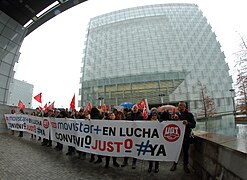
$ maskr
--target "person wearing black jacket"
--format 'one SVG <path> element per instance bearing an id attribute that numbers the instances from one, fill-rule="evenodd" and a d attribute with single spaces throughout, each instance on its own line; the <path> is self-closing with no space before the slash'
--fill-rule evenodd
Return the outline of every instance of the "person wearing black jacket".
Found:
<path id="1" fill-rule="evenodd" d="M 159 172 L 159 161 L 154 161 L 156 162 L 152 161 L 149 161 L 149 164 L 148 173 L 151 173 L 152 169 L 154 163 L 155 165 L 155 167 L 154 172 L 157 173 Z M 152 113 L 151 111 L 151 117 L 150 121 L 159 121 L 158 111 L 157 113 L 157 111 L 153 111 Z"/>
<path id="2" fill-rule="evenodd" d="M 192 129 L 196 127 L 196 122 L 192 113 L 190 113 L 186 107 L 186 103 L 184 101 L 180 101 L 178 105 L 178 110 L 179 112 L 175 114 L 178 116 L 178 120 L 184 121 L 183 122 L 183 123 L 186 127 L 185 126 L 185 131 L 183 143 L 182 147 L 183 153 L 183 162 L 184 170 L 186 173 L 190 173 L 190 171 L 188 167 L 189 155 L 189 151 L 190 143 L 189 141 Z M 177 170 L 176 169 L 177 163 L 175 162 L 174 161 L 173 165 L 170 170 L 173 171 Z"/>
<path id="3" fill-rule="evenodd" d="M 101 114 L 100 116 L 100 111 L 94 106 L 91 110 L 90 114 L 91 118 L 91 119 L 98 120 L 102 119 Z M 91 154 L 90 161 L 89 161 L 90 163 L 95 162 L 93 163 L 97 164 L 102 162 L 102 160 L 103 156 L 101 155 L 96 156 L 99 158 L 94 162 L 94 161 L 95 159 L 95 154 Z"/>
<path id="4" fill-rule="evenodd" d="M 105 168 L 109 168 L 110 156 L 105 156 L 106 160 L 105 164 Z M 117 120 L 115 114 L 112 112 L 113 113 L 109 113 L 109 120 Z M 117 161 L 117 157 L 112 157 L 113 161 L 113 165 L 116 167 L 119 167 L 119 165 Z"/>
<path id="5" fill-rule="evenodd" d="M 132 110 L 130 114 L 126 117 L 126 120 L 132 120 L 130 121 L 139 120 L 143 120 L 143 118 L 142 113 L 138 110 L 138 106 L 136 105 L 135 104 L 132 108 Z M 120 166 L 123 167 L 124 167 L 128 165 L 128 157 L 124 157 L 124 160 L 122 165 Z M 136 169 L 136 163 L 137 159 L 135 158 L 133 158 L 132 165 L 132 169 Z"/>

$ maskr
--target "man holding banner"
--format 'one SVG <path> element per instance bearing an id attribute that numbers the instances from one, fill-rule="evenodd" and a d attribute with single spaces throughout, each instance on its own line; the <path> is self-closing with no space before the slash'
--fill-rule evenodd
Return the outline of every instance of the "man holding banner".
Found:
<path id="1" fill-rule="evenodd" d="M 196 122 L 192 113 L 190 113 L 186 107 L 186 103 L 184 101 L 180 101 L 178 105 L 178 110 L 179 112 L 175 114 L 177 115 L 179 120 L 183 121 L 183 123 L 186 127 L 185 126 L 185 131 L 183 143 L 182 147 L 183 153 L 183 162 L 184 170 L 186 173 L 190 173 L 190 171 L 188 167 L 189 155 L 189 149 L 190 143 L 189 141 L 192 129 L 196 127 Z M 177 170 L 176 169 L 177 163 L 175 162 L 174 161 L 173 165 L 170 170 L 173 171 Z"/>
<path id="2" fill-rule="evenodd" d="M 131 115 L 130 113 L 130 118 L 126 120 L 133 120 L 131 121 L 138 120 L 143 120 L 143 117 L 141 113 L 138 109 L 138 106 L 136 105 L 135 104 L 132 108 Z M 124 166 L 128 165 L 128 157 L 124 157 L 124 161 L 122 165 L 120 166 L 122 167 L 126 167 Z M 136 169 L 136 163 L 137 159 L 135 158 L 133 158 L 132 163 L 132 169 Z"/>

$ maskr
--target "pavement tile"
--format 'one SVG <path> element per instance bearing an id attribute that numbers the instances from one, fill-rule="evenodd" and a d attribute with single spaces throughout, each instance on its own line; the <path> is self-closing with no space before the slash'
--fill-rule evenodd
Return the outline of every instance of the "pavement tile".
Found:
<path id="1" fill-rule="evenodd" d="M 182 161 L 179 162 L 176 172 L 169 171 L 172 164 L 171 162 L 160 162 L 160 169 L 159 173 L 147 173 L 148 165 L 148 161 L 138 160 L 137 163 L 137 168 L 133 170 L 130 165 L 125 167 L 118 167 L 120 168 L 113 167 L 111 158 L 109 169 L 105 169 L 104 166 L 105 161 L 103 157 L 103 162 L 99 164 L 89 163 L 90 156 L 88 153 L 86 160 L 79 159 L 78 154 L 71 156 L 66 156 L 67 148 L 65 145 L 63 151 L 59 152 L 54 149 L 56 142 L 53 142 L 53 147 L 47 147 L 41 146 L 41 141 L 34 140 L 30 139 L 30 134 L 24 133 L 24 138 L 17 137 L 18 132 L 14 135 L 10 135 L 9 133 L 0 134 L 0 180 L 41 180 L 117 180 L 158 180 L 166 179 L 171 180 L 196 180 L 200 179 L 193 172 L 190 174 L 185 174 L 183 170 Z M 121 164 L 124 158 L 118 158 L 119 165 Z M 131 157 L 128 161 L 131 162 Z"/>

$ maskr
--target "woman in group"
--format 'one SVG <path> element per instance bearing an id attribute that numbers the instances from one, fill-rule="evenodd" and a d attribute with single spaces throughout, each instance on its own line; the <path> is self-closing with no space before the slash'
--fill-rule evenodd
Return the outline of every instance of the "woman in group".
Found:
<path id="1" fill-rule="evenodd" d="M 109 168 L 110 156 L 106 156 L 105 159 L 106 157 L 105 168 Z M 119 167 L 119 165 L 117 161 L 117 157 L 112 157 L 113 161 L 113 165 L 116 167 Z M 116 117 L 114 113 L 109 113 L 109 120 L 116 120 Z"/>
<path id="2" fill-rule="evenodd" d="M 156 111 L 152 111 L 151 116 L 151 121 L 159 121 L 158 112 Z M 155 161 L 155 167 L 154 172 L 157 173 L 159 172 L 159 161 Z M 149 164 L 148 173 L 151 173 L 153 165 L 153 161 L 149 161 Z"/>

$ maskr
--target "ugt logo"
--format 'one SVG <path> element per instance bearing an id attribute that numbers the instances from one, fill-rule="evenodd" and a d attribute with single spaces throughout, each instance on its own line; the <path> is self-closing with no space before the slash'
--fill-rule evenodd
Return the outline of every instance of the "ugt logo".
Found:
<path id="1" fill-rule="evenodd" d="M 177 125 L 173 124 L 170 124 L 166 126 L 163 131 L 163 135 L 166 140 L 170 142 L 175 142 L 178 138 L 179 140 L 180 134 L 181 136 L 181 131 L 179 127 Z"/>

